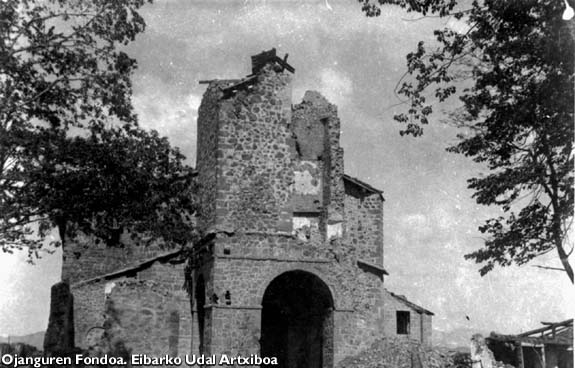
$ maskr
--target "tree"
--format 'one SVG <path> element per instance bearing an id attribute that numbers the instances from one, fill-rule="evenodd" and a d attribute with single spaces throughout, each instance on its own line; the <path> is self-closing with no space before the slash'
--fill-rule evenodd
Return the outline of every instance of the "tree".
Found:
<path id="1" fill-rule="evenodd" d="M 427 0 L 379 0 L 377 4 L 366 0 L 359 0 L 368 16 L 378 16 L 382 4 L 396 4 L 410 11 L 453 17 L 467 26 L 463 32 L 447 28 L 434 33 L 438 46 L 427 47 L 420 41 L 416 51 L 407 55 L 407 75 L 398 91 L 409 105 L 408 111 L 394 117 L 407 126 L 400 134 L 421 135 L 433 111 L 433 105 L 457 95 L 463 105 L 449 116 L 462 128 L 459 143 L 447 150 L 465 155 L 487 166 L 489 172 L 485 175 L 467 180 L 470 188 L 474 190 L 473 196 L 479 204 L 500 206 L 505 215 L 487 220 L 478 230 L 487 235 L 484 247 L 464 257 L 482 264 L 480 272 L 483 276 L 497 265 L 524 264 L 543 254 L 555 251 L 572 284 L 574 277 L 569 259 L 574 247 L 568 236 L 573 217 L 574 59 L 575 50 L 573 21 L 563 21 L 562 16 L 565 6 L 564 2 L 553 0 L 499 1 L 495 0 L 474 1 L 469 9 L 462 9 L 455 1 Z"/>
<path id="2" fill-rule="evenodd" d="M 145 0 L 5 0 L 0 3 L 0 249 L 10 252 L 14 248 L 27 248 L 30 254 L 38 254 L 47 234 L 55 227 L 59 229 L 62 240 L 78 231 L 95 235 L 114 245 L 121 230 L 162 239 L 169 244 L 186 242 L 192 233 L 188 214 L 194 210 L 192 198 L 192 169 L 184 164 L 184 157 L 156 132 L 148 132 L 139 127 L 131 102 L 132 87 L 130 79 L 137 63 L 120 49 L 143 31 L 146 25 L 138 12 Z"/>

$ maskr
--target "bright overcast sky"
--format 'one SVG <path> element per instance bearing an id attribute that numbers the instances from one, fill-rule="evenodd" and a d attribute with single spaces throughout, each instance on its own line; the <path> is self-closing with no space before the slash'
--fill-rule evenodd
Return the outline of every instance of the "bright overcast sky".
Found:
<path id="1" fill-rule="evenodd" d="M 405 55 L 414 49 L 419 40 L 432 41 L 432 29 L 440 27 L 462 27 L 454 20 L 436 18 L 414 21 L 415 14 L 406 14 L 396 7 L 385 8 L 380 18 L 365 18 L 356 0 L 197 1 L 191 0 L 158 0 L 155 4 L 146 6 L 144 13 L 148 28 L 128 50 L 138 60 L 139 69 L 135 76 L 134 102 L 143 126 L 159 130 L 186 154 L 192 164 L 195 160 L 197 109 L 206 85 L 199 85 L 198 80 L 242 77 L 250 73 L 250 56 L 273 47 L 282 55 L 289 52 L 289 62 L 296 70 L 294 77 L 294 103 L 298 103 L 306 89 L 318 90 L 337 106 L 341 120 L 346 173 L 383 190 L 385 198 L 384 235 L 385 267 L 391 275 L 385 278 L 385 287 L 434 312 L 434 328 L 438 331 L 461 329 L 513 333 L 538 327 L 540 321 L 559 321 L 570 317 L 573 300 L 572 287 L 564 273 L 530 267 L 499 269 L 482 278 L 476 265 L 463 259 L 463 255 L 482 246 L 477 227 L 490 215 L 498 215 L 497 209 L 477 206 L 466 188 L 466 180 L 483 169 L 464 157 L 445 152 L 445 148 L 455 141 L 456 130 L 434 120 L 421 139 L 399 137 L 400 126 L 392 120 L 393 113 L 402 111 L 392 90 L 405 70 Z M 13 256 L 0 255 L 0 334 L 21 334 L 46 329 L 49 301 L 49 286 L 59 279 L 59 253 L 32 267 Z M 556 265 L 554 253 L 533 264 Z"/>

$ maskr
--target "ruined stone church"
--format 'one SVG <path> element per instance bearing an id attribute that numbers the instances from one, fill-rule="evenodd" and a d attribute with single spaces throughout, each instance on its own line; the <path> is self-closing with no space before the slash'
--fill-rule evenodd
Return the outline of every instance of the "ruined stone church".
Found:
<path id="1" fill-rule="evenodd" d="M 73 332 L 72 345 L 95 352 L 120 350 L 151 355 L 222 354 L 276 356 L 281 367 L 332 367 L 347 356 L 357 354 L 378 339 L 387 336 L 418 340 L 425 345 L 430 343 L 432 313 L 384 289 L 383 214 L 384 199 L 381 191 L 362 181 L 345 174 L 343 151 L 340 145 L 340 123 L 336 108 L 317 92 L 306 92 L 301 103 L 292 104 L 291 82 L 296 70 L 273 49 L 252 57 L 252 74 L 242 79 L 205 81 L 207 88 L 200 107 L 197 125 L 197 180 L 199 184 L 197 225 L 202 238 L 192 246 L 191 258 L 178 250 L 166 250 L 159 247 L 139 247 L 135 244 L 112 248 L 88 238 L 79 238 L 65 246 L 62 277 L 74 300 L 63 306 L 54 302 L 65 289 L 60 286 L 53 287 L 52 326 L 58 319 L 68 321 Z M 47 334 L 57 335 L 53 325 Z"/>

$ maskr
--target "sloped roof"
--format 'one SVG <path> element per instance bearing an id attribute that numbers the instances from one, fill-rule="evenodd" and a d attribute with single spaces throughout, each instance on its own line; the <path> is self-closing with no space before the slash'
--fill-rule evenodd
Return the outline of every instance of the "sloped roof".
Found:
<path id="1" fill-rule="evenodd" d="M 171 261 L 178 256 L 183 254 L 182 249 L 166 252 L 142 261 L 128 267 L 105 274 L 104 274 L 85 280 L 70 285 L 73 289 L 88 284 L 96 282 L 115 279 L 120 277 L 133 275 L 148 268 L 157 262 L 163 263 Z M 177 263 L 182 263 L 184 260 L 178 260 Z"/>
<path id="2" fill-rule="evenodd" d="M 362 259 L 358 259 L 357 262 L 358 266 L 360 266 L 360 268 L 363 268 L 375 274 L 380 277 L 384 275 L 389 275 L 389 273 L 382 267 Z"/>
<path id="3" fill-rule="evenodd" d="M 398 295 L 391 292 L 386 289 L 384 289 L 384 291 L 397 300 L 411 308 L 420 313 L 431 315 L 434 315 L 434 313 L 428 310 L 409 301 L 406 297 L 402 295 Z"/>
<path id="4" fill-rule="evenodd" d="M 383 200 L 384 200 L 383 195 L 383 191 L 376 188 L 356 178 L 350 176 L 344 173 L 343 177 L 344 181 L 348 181 L 347 182 L 355 185 L 370 193 L 375 194 L 379 194 L 382 199 Z"/>

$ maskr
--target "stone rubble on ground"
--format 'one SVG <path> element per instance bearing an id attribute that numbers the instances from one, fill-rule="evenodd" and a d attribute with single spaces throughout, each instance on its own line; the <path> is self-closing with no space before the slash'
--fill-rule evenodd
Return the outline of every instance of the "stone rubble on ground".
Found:
<path id="1" fill-rule="evenodd" d="M 472 368 L 472 356 L 468 353 L 464 353 L 450 350 L 446 348 L 422 346 L 419 342 L 412 340 L 393 338 L 383 338 L 376 341 L 367 349 L 356 355 L 348 357 L 341 361 L 336 368 Z M 493 355 L 486 346 L 482 346 L 481 359 L 482 363 L 486 364 L 492 368 L 512 368 L 512 366 L 506 365 L 493 359 Z M 477 344 L 477 337 L 471 342 Z"/>

